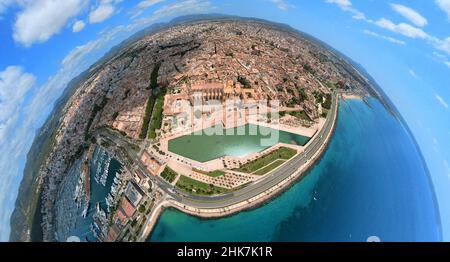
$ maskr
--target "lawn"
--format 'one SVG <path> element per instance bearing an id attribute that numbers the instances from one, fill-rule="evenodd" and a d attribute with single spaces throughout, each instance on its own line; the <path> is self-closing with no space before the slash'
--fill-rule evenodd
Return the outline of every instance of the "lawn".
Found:
<path id="1" fill-rule="evenodd" d="M 148 100 L 146 105 L 144 118 L 143 123 L 139 137 L 141 138 L 139 139 L 143 139 L 145 138 L 148 131 L 148 126 L 149 128 L 150 121 L 152 114 L 155 102 L 155 100 L 153 96 L 151 96 Z"/>
<path id="2" fill-rule="evenodd" d="M 156 138 L 156 130 L 161 128 L 163 110 L 164 102 L 165 91 L 163 89 L 158 96 L 156 100 L 155 105 L 150 123 L 150 127 L 148 135 L 148 137 L 152 139 Z"/>
<path id="3" fill-rule="evenodd" d="M 289 114 L 295 117 L 308 121 L 312 121 L 310 117 L 306 114 L 306 112 L 302 110 L 303 111 L 295 111 L 289 112 Z"/>
<path id="4" fill-rule="evenodd" d="M 176 185 L 177 187 L 186 192 L 191 194 L 200 195 L 209 195 L 224 194 L 230 192 L 231 190 L 204 183 L 190 178 L 185 176 L 181 176 Z"/>
<path id="5" fill-rule="evenodd" d="M 172 183 L 174 181 L 178 174 L 175 171 L 168 167 L 167 166 L 161 174 L 162 179 L 163 178 L 170 183 Z"/>
<path id="6" fill-rule="evenodd" d="M 278 159 L 270 164 L 260 169 L 253 173 L 256 175 L 261 176 L 266 174 L 283 164 L 286 161 Z"/>
<path id="7" fill-rule="evenodd" d="M 206 174 L 209 176 L 214 177 L 219 177 L 225 175 L 225 172 L 220 170 L 215 170 L 217 171 L 213 171 Z"/>
<path id="8" fill-rule="evenodd" d="M 268 165 L 276 160 L 280 159 L 287 160 L 293 157 L 297 152 L 296 150 L 289 148 L 284 147 L 280 147 L 279 149 L 260 158 L 250 162 L 244 165 L 237 169 L 235 170 L 237 171 L 247 173 L 252 173 Z"/>
<path id="9" fill-rule="evenodd" d="M 141 130 L 139 137 L 143 140 L 146 136 L 153 139 L 156 138 L 156 134 L 155 130 L 161 128 L 162 114 L 164 102 L 165 89 L 164 91 L 163 87 L 155 97 L 157 91 L 158 85 L 157 80 L 160 67 L 160 64 L 156 64 L 151 73 L 150 78 L 150 84 L 148 89 L 150 89 L 153 91 L 153 95 L 149 99 L 146 106 L 143 124 Z"/>
<path id="10" fill-rule="evenodd" d="M 153 89 L 152 90 L 158 87 L 157 81 L 158 79 L 159 70 L 161 65 L 159 62 L 158 64 L 156 64 L 151 73 L 150 78 L 150 84 L 149 89 Z"/>
<path id="11" fill-rule="evenodd" d="M 226 174 L 225 173 L 225 172 L 221 170 L 217 170 L 209 172 L 194 168 L 192 168 L 193 171 L 201 174 L 213 177 L 219 177 Z"/>

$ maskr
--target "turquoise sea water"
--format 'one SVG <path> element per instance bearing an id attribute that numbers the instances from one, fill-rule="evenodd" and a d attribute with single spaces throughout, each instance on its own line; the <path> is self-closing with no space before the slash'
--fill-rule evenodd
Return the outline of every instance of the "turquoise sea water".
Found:
<path id="1" fill-rule="evenodd" d="M 359 100 L 341 102 L 336 130 L 329 146 L 322 158 L 306 177 L 264 206 L 229 217 L 212 220 L 206 220 L 187 215 L 172 209 L 164 211 L 148 241 L 366 241 L 369 236 L 377 236 L 383 241 L 438 241 L 442 238 L 438 212 L 427 171 L 412 139 L 398 120 L 388 113 L 376 99 L 369 99 L 369 105 Z"/>
<path id="2" fill-rule="evenodd" d="M 200 134 L 192 134 L 173 139 L 169 141 L 169 150 L 182 156 L 196 160 L 200 162 L 204 162 L 225 156 L 243 156 L 262 151 L 279 142 L 290 144 L 305 145 L 311 138 L 283 131 L 279 131 L 271 128 L 248 124 L 242 127 L 232 128 L 223 130 L 221 127 L 216 127 L 223 133 L 217 134 L 213 133 L 216 129 L 211 127 L 206 129 Z M 268 143 L 261 144 L 262 139 Z M 270 142 L 268 138 L 274 138 Z M 242 132 L 237 130 L 242 128 Z"/>

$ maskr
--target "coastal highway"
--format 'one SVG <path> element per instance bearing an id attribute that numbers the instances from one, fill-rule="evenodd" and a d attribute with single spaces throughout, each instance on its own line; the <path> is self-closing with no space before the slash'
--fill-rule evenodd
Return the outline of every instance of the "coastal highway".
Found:
<path id="1" fill-rule="evenodd" d="M 184 205 L 196 208 L 207 209 L 215 209 L 222 208 L 243 202 L 266 191 L 280 183 L 310 161 L 314 161 L 312 158 L 324 143 L 326 143 L 328 135 L 333 131 L 333 127 L 337 117 L 338 96 L 335 94 L 329 116 L 320 132 L 316 135 L 304 151 L 262 179 L 230 194 L 214 197 L 205 197 L 201 198 L 183 195 L 178 195 L 175 199 Z"/>
<path id="2" fill-rule="evenodd" d="M 167 195 L 183 205 L 200 209 L 218 209 L 223 208 L 246 201 L 266 191 L 282 182 L 301 168 L 309 162 L 314 161 L 313 157 L 327 141 L 328 137 L 332 131 L 337 118 L 339 95 L 333 94 L 331 109 L 324 126 L 318 134 L 316 134 L 310 143 L 306 146 L 305 151 L 299 154 L 262 179 L 252 183 L 245 187 L 234 192 L 225 195 L 206 197 L 189 195 L 168 183 L 160 177 L 156 177 L 149 175 L 151 181 L 167 194 Z M 113 142 L 121 149 L 127 152 L 128 158 L 143 172 L 148 174 L 146 168 L 140 160 L 136 152 L 130 149 L 133 142 L 114 131 L 110 130 L 102 130 L 97 134 L 104 138 Z"/>

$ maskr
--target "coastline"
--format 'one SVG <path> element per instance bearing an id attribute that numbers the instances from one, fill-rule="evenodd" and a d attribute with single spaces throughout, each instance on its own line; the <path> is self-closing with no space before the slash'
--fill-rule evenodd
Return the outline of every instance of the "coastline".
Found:
<path id="1" fill-rule="evenodd" d="M 150 223 L 146 225 L 143 232 L 141 236 L 138 240 L 138 242 L 145 242 L 146 240 L 151 234 L 162 213 L 165 209 L 171 207 L 169 206 L 168 206 L 166 201 L 163 201 L 157 205 L 151 215 L 149 221 Z"/>
<path id="2" fill-rule="evenodd" d="M 344 93 L 343 95 L 342 93 L 342 98 L 345 100 L 362 100 L 363 98 L 362 96 L 355 94 L 348 94 Z"/>
<path id="3" fill-rule="evenodd" d="M 201 209 L 200 213 L 206 217 L 222 217 L 232 215 L 241 211 L 248 209 L 255 208 L 261 205 L 265 204 L 266 200 L 273 198 L 277 195 L 288 189 L 298 179 L 304 177 L 306 172 L 315 165 L 327 146 L 330 135 L 325 142 L 323 148 L 321 147 L 318 155 L 314 154 L 314 157 L 308 163 L 304 165 L 297 171 L 293 175 L 288 177 L 276 186 L 270 189 L 263 192 L 259 195 L 255 197 L 256 198 L 248 203 L 241 202 L 243 206 L 236 206 L 236 209 L 230 208 L 229 213 L 218 212 L 218 216 L 210 216 L 211 214 L 210 210 L 206 209 Z M 167 200 L 167 202 L 161 203 L 155 208 L 155 212 L 151 214 L 151 224 L 150 231 L 152 230 L 158 220 L 160 215 L 164 209 L 172 207 L 172 204 L 170 200 Z M 333 127 L 330 133 L 334 133 L 334 124 Z M 198 216 L 194 210 L 192 214 Z M 40 213 L 40 208 L 35 210 L 39 210 Z"/>
<path id="4" fill-rule="evenodd" d="M 211 219 L 231 216 L 240 212 L 243 211 L 257 208 L 265 204 L 270 200 L 286 191 L 296 182 L 304 177 L 312 167 L 314 167 L 325 151 L 334 133 L 338 116 L 340 95 L 336 95 L 336 105 L 334 109 L 335 113 L 332 122 L 331 129 L 324 142 L 309 160 L 292 174 L 276 185 L 249 199 L 226 207 L 217 209 L 197 208 L 187 206 L 178 202 L 173 199 L 163 200 L 158 206 L 152 214 L 148 224 L 146 225 L 142 235 L 139 241 L 144 241 L 148 239 L 152 232 L 160 216 L 165 208 L 174 208 L 184 213 L 198 217 L 207 219 Z M 311 142 L 318 137 L 314 137 L 308 144 L 313 143 Z M 342 99 L 346 99 L 343 96 Z"/>
<path id="5" fill-rule="evenodd" d="M 365 242 L 369 236 L 378 236 L 383 241 L 442 241 L 441 229 L 437 223 L 439 216 L 431 189 L 419 155 L 414 152 L 414 145 L 405 131 L 378 99 L 371 96 L 368 100 L 372 107 L 368 107 L 362 100 L 351 100 L 340 104 L 339 117 L 334 134 L 325 152 L 317 163 L 303 178 L 277 197 L 254 209 L 250 209 L 230 216 L 217 219 L 194 216 L 169 208 L 162 214 L 147 242 L 163 242 L 206 241 L 221 242 L 225 241 L 264 242 L 277 241 L 286 242 L 315 242 L 319 241 L 332 242 Z M 353 165 L 364 159 L 369 159 L 371 155 L 375 157 L 365 165 Z M 399 146 L 385 150 L 383 145 L 397 142 Z M 406 186 L 395 191 L 399 183 Z M 398 176 L 392 176 L 392 172 L 398 173 Z M 368 136 L 375 139 L 367 141 Z M 417 195 L 417 188 L 421 193 Z"/>

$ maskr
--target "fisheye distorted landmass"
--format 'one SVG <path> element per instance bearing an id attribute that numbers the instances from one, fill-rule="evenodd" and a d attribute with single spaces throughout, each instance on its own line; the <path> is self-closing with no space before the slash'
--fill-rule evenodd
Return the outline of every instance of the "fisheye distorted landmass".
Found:
<path id="1" fill-rule="evenodd" d="M 135 36 L 115 49 L 71 83 L 50 117 L 37 136 L 30 151 L 12 222 L 11 240 L 79 241 L 139 241 L 147 238 L 164 207 L 173 207 L 186 213 L 202 217 L 221 217 L 258 205 L 275 195 L 305 173 L 323 153 L 333 133 L 340 99 L 365 99 L 369 94 L 377 95 L 367 78 L 343 57 L 320 42 L 288 27 L 259 20 L 231 18 L 190 19 L 189 21 L 177 20 L 171 24 L 155 26 Z M 275 140 L 260 144 L 272 134 L 277 134 Z"/>

